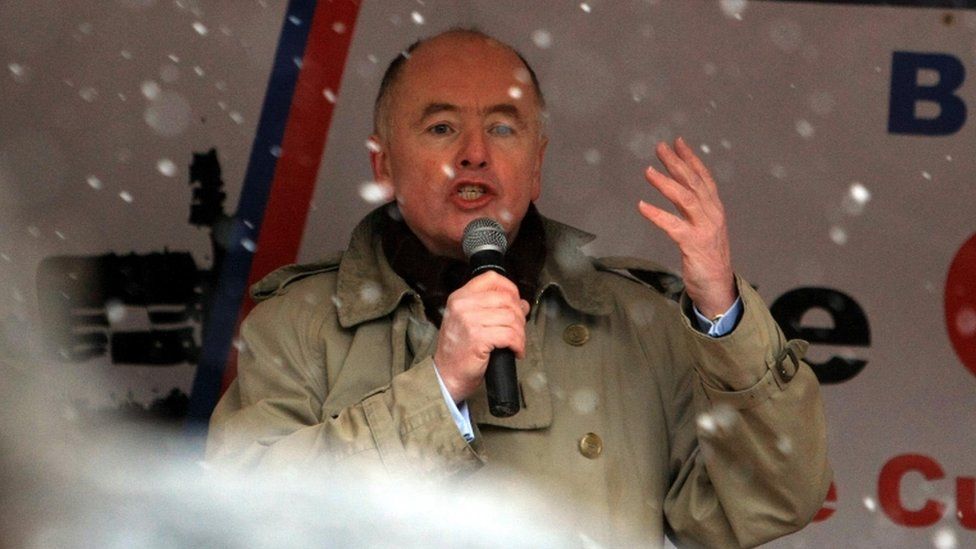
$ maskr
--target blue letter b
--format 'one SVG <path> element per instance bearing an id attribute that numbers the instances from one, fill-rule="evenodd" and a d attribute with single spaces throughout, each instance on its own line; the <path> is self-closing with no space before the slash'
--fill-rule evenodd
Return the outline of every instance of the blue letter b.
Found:
<path id="1" fill-rule="evenodd" d="M 889 112 L 888 131 L 897 134 L 948 135 L 956 132 L 964 125 L 966 118 L 966 107 L 963 101 L 953 93 L 963 83 L 965 76 L 964 66 L 956 57 L 945 54 L 930 54 L 895 51 L 893 55 Z M 916 116 L 915 108 L 918 101 L 927 101 L 936 103 L 941 110 L 936 118 L 920 118 Z M 934 70 L 939 76 L 938 82 L 931 86 L 919 86 L 917 76 L 920 69 Z"/>

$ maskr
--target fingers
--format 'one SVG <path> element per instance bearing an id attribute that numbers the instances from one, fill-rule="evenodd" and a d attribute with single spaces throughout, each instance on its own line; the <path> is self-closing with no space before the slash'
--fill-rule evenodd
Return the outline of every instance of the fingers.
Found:
<path id="1" fill-rule="evenodd" d="M 510 280 L 503 275 L 493 271 L 486 271 L 472 279 L 461 288 L 472 292 L 489 291 L 497 291 L 513 297 L 515 300 L 519 299 L 518 287 Z"/>
<path id="2" fill-rule="evenodd" d="M 687 144 L 682 137 L 675 139 L 673 150 L 666 142 L 659 143 L 655 149 L 658 157 L 675 180 L 681 184 L 698 193 L 709 194 L 716 194 L 717 190 L 713 179 L 708 169 Z"/>
<path id="3" fill-rule="evenodd" d="M 689 189 L 693 189 L 696 185 L 697 173 L 675 151 L 665 142 L 659 142 L 656 147 L 656 154 L 672 177 L 678 182 Z M 676 142 L 680 142 L 680 137 Z"/>
<path id="4" fill-rule="evenodd" d="M 645 175 L 649 183 L 653 186 L 675 206 L 683 218 L 694 224 L 699 224 L 706 220 L 712 223 L 720 223 L 724 215 L 724 209 L 718 196 L 716 185 L 708 169 L 681 137 L 675 140 L 673 149 L 665 142 L 659 143 L 656 148 L 657 155 L 667 170 L 668 174 L 661 173 L 648 165 Z"/>
<path id="5" fill-rule="evenodd" d="M 530 307 L 528 302 L 520 298 L 517 287 L 505 277 L 493 272 L 488 272 L 475 277 L 448 297 L 434 359 L 442 379 L 456 402 L 468 397 L 481 383 L 491 350 L 498 348 L 510 348 L 518 358 L 524 358 L 526 345 L 525 326 Z"/>
<path id="6" fill-rule="evenodd" d="M 684 226 L 687 222 L 664 210 L 641 200 L 638 204 L 638 210 L 644 217 L 653 223 L 667 234 L 667 236 L 676 242 L 681 242 L 680 233 Z"/>
<path id="7" fill-rule="evenodd" d="M 677 154 L 697 175 L 709 193 L 717 196 L 717 188 L 710 172 L 700 159 L 687 144 L 684 139 L 679 137 L 675 142 L 674 150 Z"/>
<path id="8" fill-rule="evenodd" d="M 679 183 L 675 180 L 649 166 L 648 167 L 645 174 L 648 181 L 679 210 L 682 216 L 689 218 L 695 216 L 697 213 L 699 201 L 693 192 L 686 186 Z"/>

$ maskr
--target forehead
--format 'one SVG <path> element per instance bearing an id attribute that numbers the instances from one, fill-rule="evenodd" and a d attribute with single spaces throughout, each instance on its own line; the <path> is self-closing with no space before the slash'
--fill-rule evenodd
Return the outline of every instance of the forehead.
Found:
<path id="1" fill-rule="evenodd" d="M 499 103 L 513 103 L 524 109 L 534 108 L 536 102 L 529 74 L 522 62 L 512 50 L 492 40 L 477 36 L 454 36 L 448 35 L 433 39 L 417 48 L 404 65 L 400 78 L 393 91 L 394 111 L 417 109 L 433 102 L 454 104 L 462 107 L 476 107 Z"/>

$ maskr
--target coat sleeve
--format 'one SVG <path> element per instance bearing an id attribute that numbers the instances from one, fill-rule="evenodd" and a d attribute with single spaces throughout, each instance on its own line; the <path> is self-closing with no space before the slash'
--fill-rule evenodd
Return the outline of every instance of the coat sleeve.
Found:
<path id="1" fill-rule="evenodd" d="M 211 418 L 205 460 L 218 468 L 237 471 L 311 469 L 322 472 L 375 474 L 376 469 L 394 476 L 406 475 L 437 479 L 480 468 L 479 442 L 466 443 L 452 419 L 442 395 L 430 357 L 392 378 L 391 383 L 367 393 L 357 402 L 328 415 L 322 409 L 328 393 L 326 339 L 321 332 L 329 329 L 329 316 L 324 307 L 299 303 L 302 298 L 289 294 L 262 301 L 242 324 L 238 360 L 238 375 L 218 404 Z"/>
<path id="2" fill-rule="evenodd" d="M 827 461 L 825 421 L 818 382 L 811 369 L 801 360 L 808 344 L 800 340 L 787 341 L 757 293 L 744 280 L 736 279 L 744 307 L 743 316 L 731 334 L 713 339 L 695 330 L 684 313 L 680 338 L 685 339 L 693 367 L 675 373 L 671 445 L 672 481 L 664 508 L 671 536 L 678 546 L 751 547 L 797 530 L 808 524 L 823 502 L 833 476 Z M 683 310 L 690 304 L 683 298 Z"/>

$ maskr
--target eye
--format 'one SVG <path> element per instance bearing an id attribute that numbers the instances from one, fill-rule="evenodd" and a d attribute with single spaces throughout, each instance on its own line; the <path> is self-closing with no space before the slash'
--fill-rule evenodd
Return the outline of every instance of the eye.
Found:
<path id="1" fill-rule="evenodd" d="M 449 135 L 453 131 L 449 124 L 444 123 L 440 123 L 429 127 L 427 131 L 432 134 L 437 135 Z"/>
<path id="2" fill-rule="evenodd" d="M 510 125 L 499 124 L 492 127 L 490 131 L 492 134 L 504 137 L 514 135 L 515 131 Z"/>

